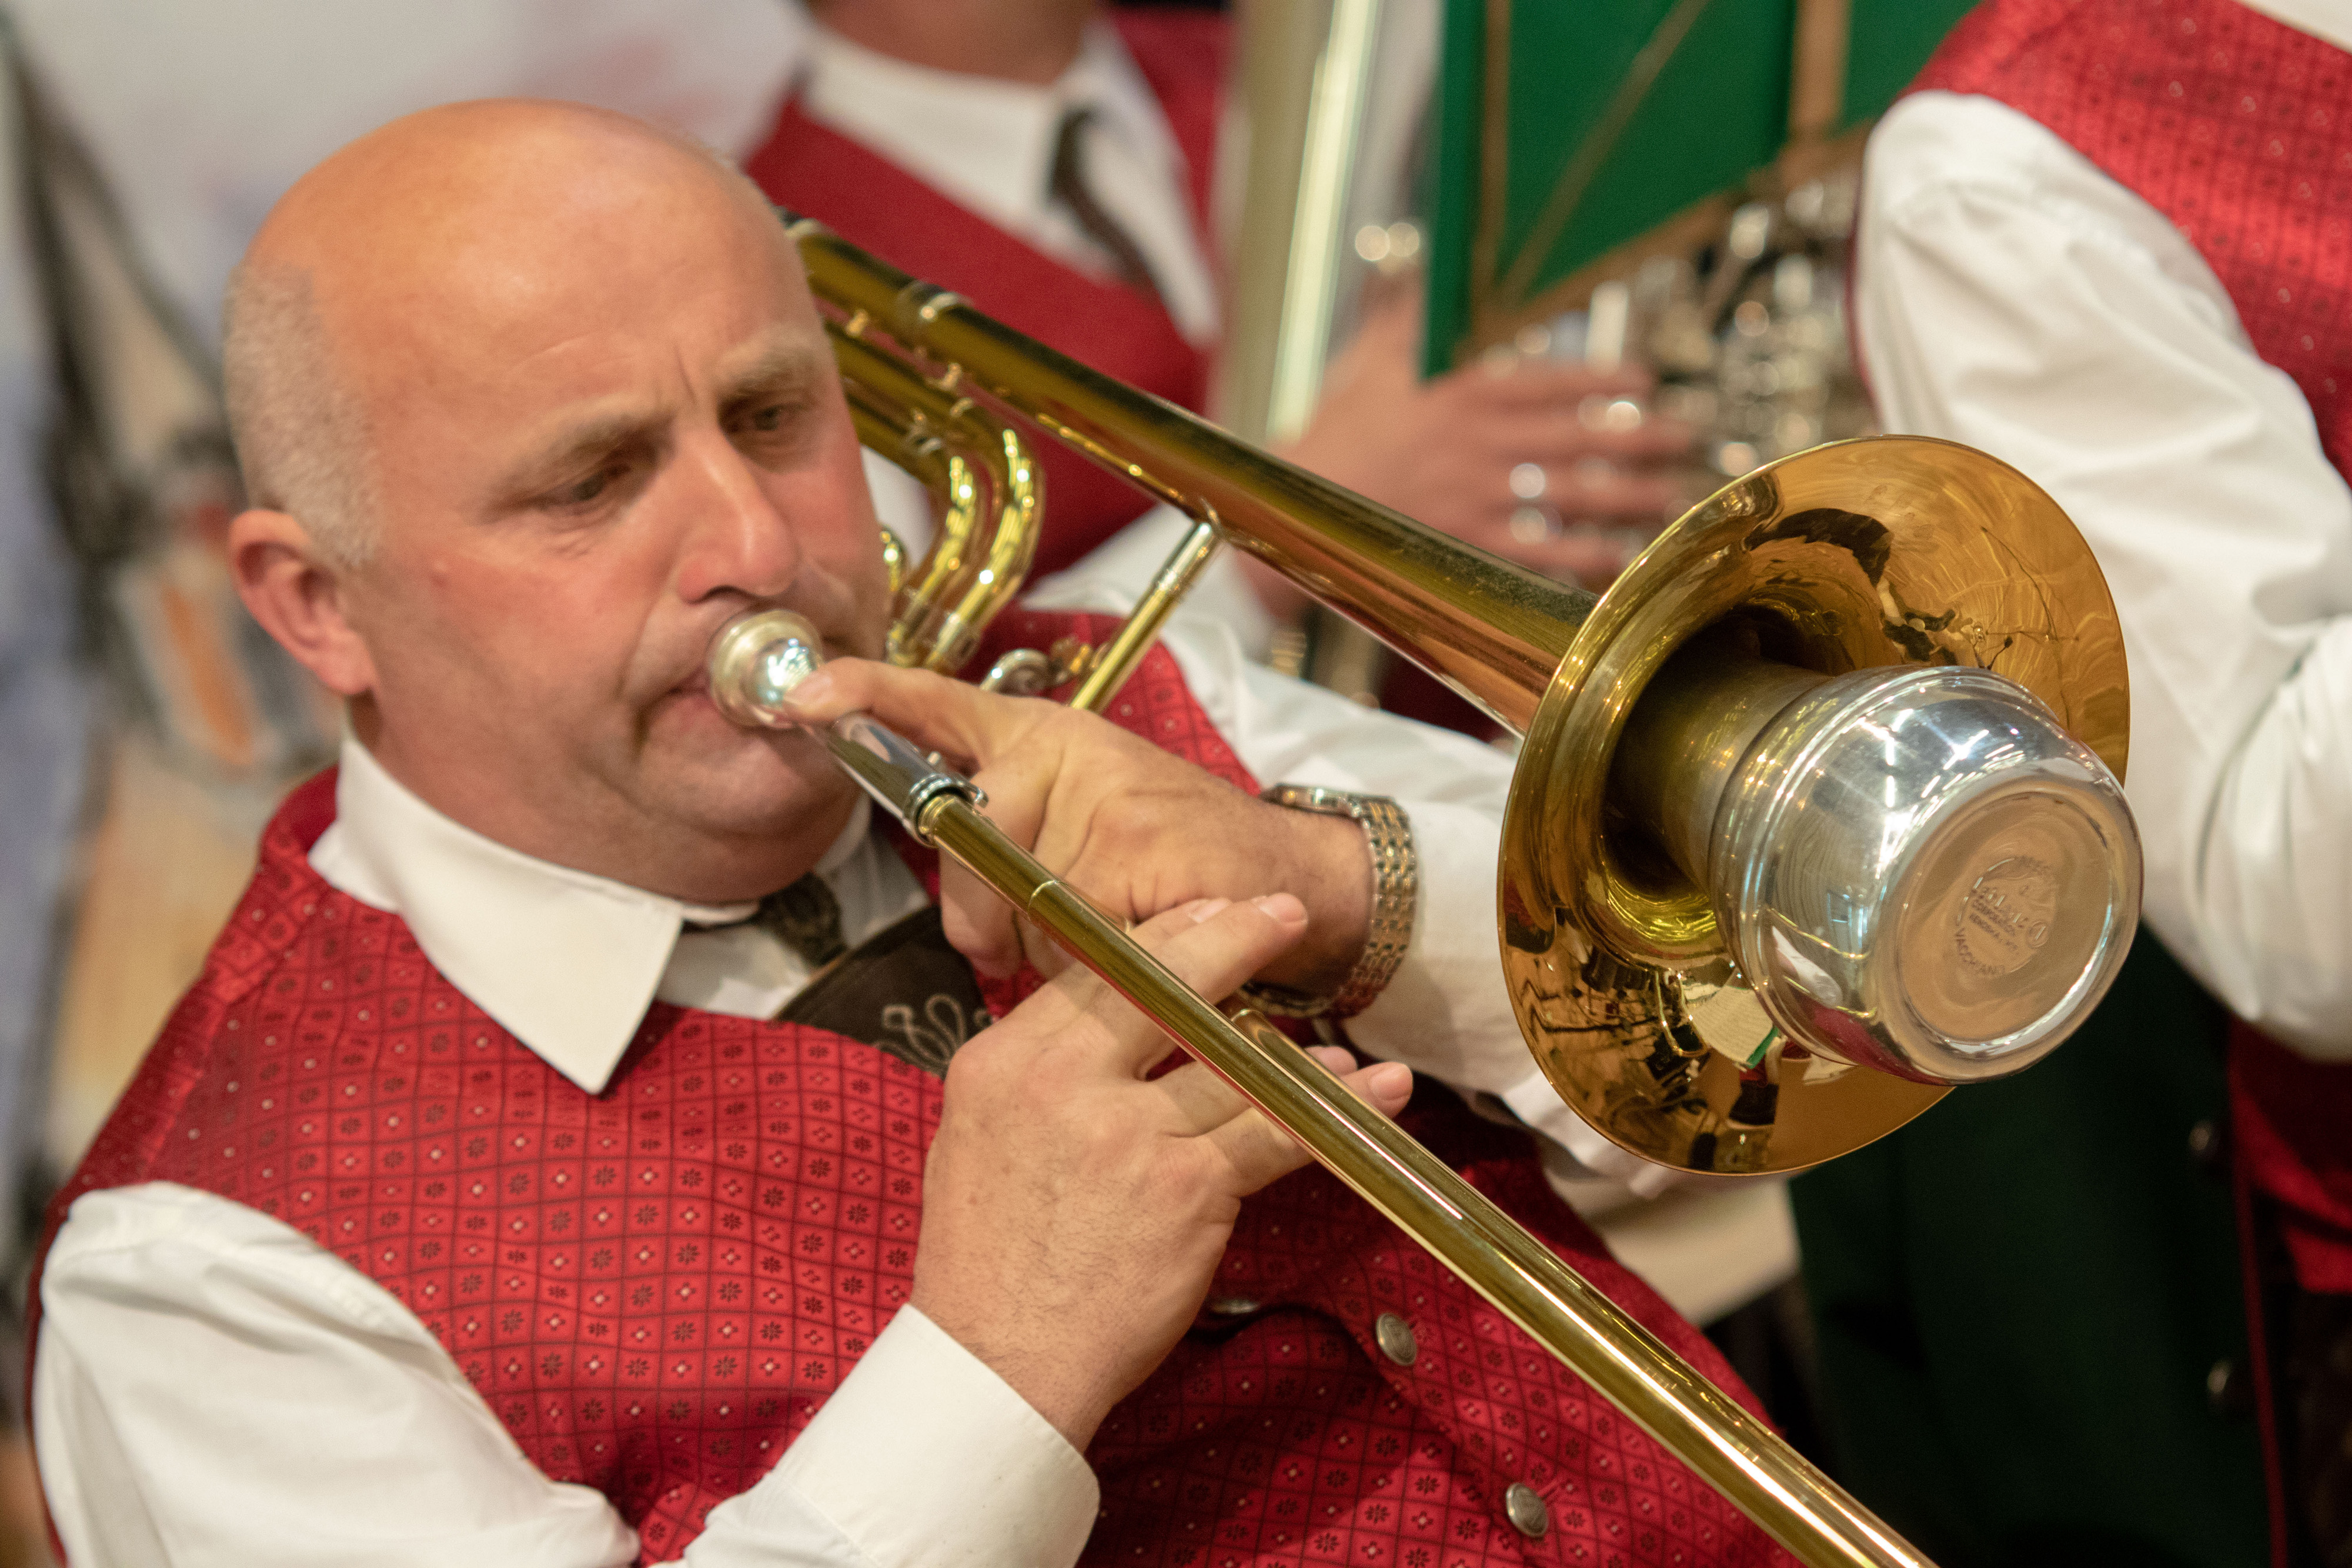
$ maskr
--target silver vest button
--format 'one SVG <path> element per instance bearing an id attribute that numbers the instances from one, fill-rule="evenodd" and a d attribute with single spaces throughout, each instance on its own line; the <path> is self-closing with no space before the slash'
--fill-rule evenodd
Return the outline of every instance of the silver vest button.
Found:
<path id="1" fill-rule="evenodd" d="M 1393 1313 L 1381 1313 L 1375 1322 L 1376 1341 L 1382 1353 L 1393 1363 L 1401 1366 L 1412 1366 L 1417 1358 L 1417 1342 L 1411 1325 L 1402 1317 Z"/>
<path id="2" fill-rule="evenodd" d="M 1549 1522 L 1548 1507 L 1539 1494 L 1532 1488 L 1522 1482 L 1514 1482 L 1507 1489 L 1505 1500 L 1507 1516 L 1510 1523 L 1524 1535 L 1531 1539 L 1540 1539 L 1548 1531 Z"/>
<path id="3" fill-rule="evenodd" d="M 1241 1316 L 1255 1313 L 1260 1310 L 1261 1303 L 1255 1299 L 1235 1295 L 1211 1298 L 1206 1303 L 1207 1310 L 1213 1314 L 1223 1316 Z"/>

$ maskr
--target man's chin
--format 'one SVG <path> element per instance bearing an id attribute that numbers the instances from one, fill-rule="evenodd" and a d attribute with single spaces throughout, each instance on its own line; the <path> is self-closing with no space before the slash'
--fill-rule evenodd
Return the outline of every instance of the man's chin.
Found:
<path id="1" fill-rule="evenodd" d="M 746 731 L 729 725 L 718 732 L 698 725 L 694 734 L 656 737 L 656 746 L 647 759 L 663 778 L 660 790 L 708 832 L 725 837 L 788 835 L 810 826 L 812 817 L 835 818 L 841 804 L 856 794 L 856 786 L 832 761 L 821 739 L 803 730 Z"/>

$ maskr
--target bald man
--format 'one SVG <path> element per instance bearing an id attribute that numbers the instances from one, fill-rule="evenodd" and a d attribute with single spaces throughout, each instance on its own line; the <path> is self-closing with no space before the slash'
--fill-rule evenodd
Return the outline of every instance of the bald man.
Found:
<path id="1" fill-rule="evenodd" d="M 1761 1537 L 1327 1177 L 1241 1102 L 1088 977 L 1038 979 L 1009 915 L 885 832 L 806 734 L 739 731 L 715 710 L 699 674 L 711 633 L 751 604 L 796 610 L 844 656 L 803 696 L 812 721 L 860 706 L 974 767 L 999 818 L 1212 996 L 1253 977 L 1330 998 L 1378 1065 L 1322 1053 L 1375 1106 L 1403 1108 L 1418 1062 L 1474 1091 L 1525 1076 L 1484 915 L 1507 766 L 1488 751 L 1277 680 L 1223 644 L 1156 649 L 1108 722 L 877 665 L 887 593 L 851 426 L 797 257 L 756 193 L 701 151 L 621 117 L 552 104 L 484 103 L 395 121 L 312 171 L 272 213 L 232 286 L 226 365 L 240 453 L 254 501 L 229 541 L 241 591 L 263 625 L 349 705 L 342 765 L 289 799 L 213 956 L 59 1203 L 37 1288 L 35 1427 L 52 1517 L 75 1563 L 917 1564 L 1158 1561 L 1510 1563 L 1631 1540 L 1706 1563 L 1759 1559 Z M 1475 1121 L 1434 1086 L 1407 1113 L 1472 1175 L 1719 1381 L 1729 1373 L 1549 1197 L 1522 1137 Z M 1368 835 L 1418 836 L 1432 864 L 1401 907 L 1369 874 Z M 1402 807 L 1344 794 L 1335 813 L 1262 802 L 1254 785 L 1286 776 L 1355 791 L 1412 781 Z M 1366 937 L 1410 924 L 1401 963 Z M 1024 642 L 1078 623 L 1016 615 Z"/>

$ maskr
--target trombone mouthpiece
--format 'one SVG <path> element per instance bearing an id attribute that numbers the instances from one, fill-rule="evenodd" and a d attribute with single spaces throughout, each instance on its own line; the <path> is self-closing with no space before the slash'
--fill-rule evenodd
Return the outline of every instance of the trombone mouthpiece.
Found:
<path id="1" fill-rule="evenodd" d="M 824 664 L 821 639 L 814 627 L 799 614 L 779 609 L 748 611 L 727 622 L 712 638 L 707 660 L 707 675 L 714 704 L 733 722 L 749 727 L 785 727 L 795 722 L 782 710 L 792 691 Z"/>
<path id="2" fill-rule="evenodd" d="M 810 622 L 791 612 L 772 609 L 746 612 L 724 624 L 711 641 L 706 669 L 714 702 L 731 721 L 747 727 L 791 728 L 801 721 L 782 711 L 792 691 L 824 664 L 820 635 Z M 835 763 L 920 841 L 930 844 L 931 807 L 950 796 L 976 808 L 985 803 L 985 795 L 976 785 L 864 713 L 850 713 L 810 731 L 824 741 Z"/>

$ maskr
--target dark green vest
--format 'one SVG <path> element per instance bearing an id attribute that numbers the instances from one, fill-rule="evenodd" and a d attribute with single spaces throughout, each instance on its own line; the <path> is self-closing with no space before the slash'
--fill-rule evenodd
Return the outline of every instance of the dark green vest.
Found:
<path id="1" fill-rule="evenodd" d="M 2236 1369 L 2235 1389 L 2251 1387 L 2237 1228 L 2225 1162 L 2192 1152 L 2192 1129 L 2227 1127 L 2224 1013 L 2145 931 L 2109 998 L 2067 1045 L 2017 1079 L 1959 1090 L 1906 1128 L 1792 1184 L 1807 1287 L 1817 1328 L 1832 1469 L 1867 1503 L 1946 1568 L 2026 1568 L 2030 1565 L 2242 1568 L 2265 1563 L 2269 1550 L 2260 1439 L 2249 1398 L 2217 1397 L 2208 1387 L 2219 1364 Z"/>

